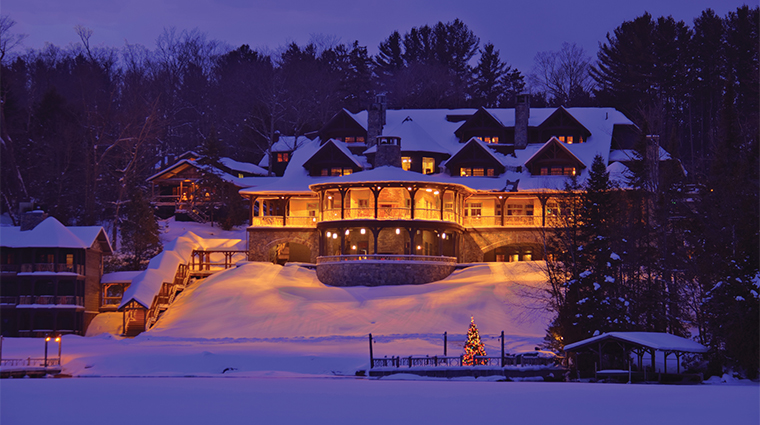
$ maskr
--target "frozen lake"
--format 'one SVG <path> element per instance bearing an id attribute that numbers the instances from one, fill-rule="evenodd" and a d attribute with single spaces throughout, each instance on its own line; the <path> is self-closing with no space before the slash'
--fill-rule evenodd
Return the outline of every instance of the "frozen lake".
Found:
<path id="1" fill-rule="evenodd" d="M 238 378 L 83 378 L 61 379 L 11 379 L 2 381 L 0 422 L 4 424 L 87 424 L 91 423 L 128 424 L 147 421 L 151 423 L 212 424 L 262 423 L 299 424 L 308 423 L 419 424 L 505 423 L 516 424 L 554 423 L 571 424 L 760 424 L 760 388 L 756 385 L 707 385 L 685 386 L 526 382 L 496 382 L 409 380 L 382 380 L 355 378 L 295 377 L 242 377 Z"/>

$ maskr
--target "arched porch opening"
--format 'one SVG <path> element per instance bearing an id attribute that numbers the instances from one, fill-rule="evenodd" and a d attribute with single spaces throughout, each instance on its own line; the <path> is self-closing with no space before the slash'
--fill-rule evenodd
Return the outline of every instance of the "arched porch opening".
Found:
<path id="1" fill-rule="evenodd" d="M 505 262 L 532 261 L 543 260 L 543 251 L 540 245 L 527 243 L 520 244 L 509 244 L 498 247 L 485 252 L 483 261 L 488 262 Z"/>

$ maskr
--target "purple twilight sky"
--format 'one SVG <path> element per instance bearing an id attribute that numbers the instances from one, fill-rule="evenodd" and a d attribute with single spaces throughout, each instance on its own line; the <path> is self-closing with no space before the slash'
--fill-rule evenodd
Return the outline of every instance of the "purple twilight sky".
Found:
<path id="1" fill-rule="evenodd" d="M 303 44 L 313 35 L 335 36 L 342 42 L 357 40 L 375 55 L 379 43 L 395 30 L 404 33 L 412 27 L 460 18 L 481 38 L 481 44 L 491 40 L 500 51 L 503 59 L 526 74 L 531 69 L 535 52 L 560 49 L 562 42 L 575 42 L 584 47 L 594 58 L 599 42 L 625 20 L 630 20 L 648 11 L 655 16 L 670 15 L 691 25 L 700 12 L 709 7 L 722 16 L 747 2 L 743 0 L 640 0 L 636 1 L 588 0 L 581 2 L 554 0 L 429 1 L 417 0 L 354 1 L 338 0 L 257 0 L 3 0 L 1 12 L 17 22 L 13 32 L 28 34 L 23 46 L 40 49 L 47 42 L 62 46 L 79 41 L 73 29 L 78 23 L 95 31 L 90 41 L 94 45 L 122 46 L 125 41 L 153 48 L 157 37 L 165 27 L 173 26 L 180 30 L 197 28 L 207 33 L 209 38 L 226 42 L 234 47 L 247 43 L 253 48 L 275 49 L 292 41 Z"/>

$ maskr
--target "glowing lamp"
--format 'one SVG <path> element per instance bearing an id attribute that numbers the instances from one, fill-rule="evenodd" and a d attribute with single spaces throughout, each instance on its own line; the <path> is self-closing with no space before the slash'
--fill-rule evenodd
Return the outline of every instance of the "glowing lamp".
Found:
<path id="1" fill-rule="evenodd" d="M 398 236 L 400 233 L 400 229 L 397 228 L 395 231 L 395 232 Z"/>
<path id="2" fill-rule="evenodd" d="M 421 246 L 419 244 L 417 247 L 417 250 L 421 250 Z"/>
<path id="3" fill-rule="evenodd" d="M 328 237 L 328 238 L 332 236 L 332 232 L 327 232 L 326 236 Z"/>
<path id="4" fill-rule="evenodd" d="M 366 231 L 363 227 L 360 231 L 360 232 L 363 236 L 366 232 Z"/>
<path id="5" fill-rule="evenodd" d="M 337 239 L 337 233 L 335 233 L 332 235 L 333 239 Z"/>
<path id="6" fill-rule="evenodd" d="M 346 236 L 348 236 L 350 232 L 349 230 L 346 230 L 345 233 Z"/>

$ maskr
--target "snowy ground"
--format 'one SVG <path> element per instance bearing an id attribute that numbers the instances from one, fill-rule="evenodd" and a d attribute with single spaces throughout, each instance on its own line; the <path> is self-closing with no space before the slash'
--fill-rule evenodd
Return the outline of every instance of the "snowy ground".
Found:
<path id="1" fill-rule="evenodd" d="M 43 423 L 131 423 L 148 419 L 152 422 L 195 424 L 220 423 L 461 423 L 476 420 L 494 423 L 658 424 L 760 423 L 758 385 L 714 382 L 719 385 L 679 386 L 510 382 L 479 379 L 432 380 L 403 375 L 379 379 L 355 378 L 356 370 L 366 370 L 369 362 L 368 333 L 374 334 L 374 356 L 443 355 L 443 331 L 449 332 L 448 355 L 460 355 L 470 316 L 474 315 L 489 354 L 500 353 L 499 332 L 505 331 L 507 353 L 530 351 L 541 342 L 551 316 L 536 299 L 543 280 L 539 262 L 479 265 L 457 272 L 443 281 L 419 286 L 336 288 L 320 284 L 313 271 L 293 265 L 284 267 L 261 263 L 245 263 L 188 287 L 153 328 L 133 339 L 118 338 L 121 313 L 100 314 L 85 336 L 63 336 L 63 369 L 72 379 L 14 379 L 0 382 L 0 424 Z M 244 239 L 244 230 L 227 232 L 193 223 L 178 223 L 171 220 L 164 224 L 166 241 L 189 231 L 206 238 Z M 2 349 L 3 358 L 42 357 L 45 342 L 39 339 L 5 338 Z"/>

